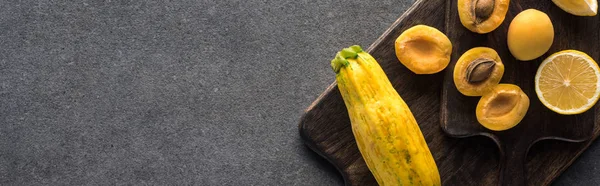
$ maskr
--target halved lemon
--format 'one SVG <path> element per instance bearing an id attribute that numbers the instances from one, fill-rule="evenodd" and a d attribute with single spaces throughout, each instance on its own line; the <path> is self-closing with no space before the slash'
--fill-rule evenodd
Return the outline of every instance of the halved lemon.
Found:
<path id="1" fill-rule="evenodd" d="M 535 88 L 537 95 L 540 100 L 547 108 L 560 114 L 567 115 L 579 114 L 588 110 L 594 106 L 600 96 L 600 70 L 597 63 L 588 55 L 583 52 L 575 50 L 565 50 L 553 54 L 544 60 L 538 68 L 535 78 Z"/>
<path id="2" fill-rule="evenodd" d="M 579 16 L 594 16 L 597 14 L 598 4 L 597 0 L 552 0 L 558 7 L 571 14 Z"/>

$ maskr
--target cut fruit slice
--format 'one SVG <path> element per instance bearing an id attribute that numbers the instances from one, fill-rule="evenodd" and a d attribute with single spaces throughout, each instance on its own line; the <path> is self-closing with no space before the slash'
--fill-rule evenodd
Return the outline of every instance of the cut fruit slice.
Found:
<path id="1" fill-rule="evenodd" d="M 578 16 L 594 16 L 597 14 L 598 4 L 597 0 L 552 0 L 556 5 L 565 11 L 571 14 Z"/>
<path id="2" fill-rule="evenodd" d="M 547 108 L 560 114 L 567 115 L 579 114 L 588 110 L 594 106 L 600 96 L 600 71 L 597 63 L 589 56 L 581 51 L 571 50 L 565 50 L 553 54 L 542 62 L 537 71 L 535 78 L 535 88 L 537 95 L 540 100 Z"/>

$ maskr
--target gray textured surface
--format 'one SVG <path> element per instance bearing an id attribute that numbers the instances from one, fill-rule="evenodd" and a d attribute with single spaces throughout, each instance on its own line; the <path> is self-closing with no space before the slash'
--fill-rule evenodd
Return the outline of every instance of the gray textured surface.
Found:
<path id="1" fill-rule="evenodd" d="M 80 1 L 38 1 L 0 2 L 0 185 L 267 185 L 343 185 L 342 181 L 333 168 L 302 145 L 297 132 L 297 122 L 303 111 L 334 79 L 327 62 L 340 47 L 356 44 L 368 46 L 411 5 L 414 1 L 290 1 Z M 595 145 L 558 181 L 559 185 L 598 185 L 599 146 Z"/>

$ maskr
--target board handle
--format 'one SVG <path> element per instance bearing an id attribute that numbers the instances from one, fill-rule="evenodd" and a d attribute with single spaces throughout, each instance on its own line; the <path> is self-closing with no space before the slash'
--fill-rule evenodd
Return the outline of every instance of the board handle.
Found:
<path id="1" fill-rule="evenodd" d="M 501 162 L 500 181 L 500 186 L 526 186 L 525 158 L 527 157 L 527 152 L 528 146 L 524 143 L 520 142 L 514 146 L 505 146 L 504 151 Z"/>

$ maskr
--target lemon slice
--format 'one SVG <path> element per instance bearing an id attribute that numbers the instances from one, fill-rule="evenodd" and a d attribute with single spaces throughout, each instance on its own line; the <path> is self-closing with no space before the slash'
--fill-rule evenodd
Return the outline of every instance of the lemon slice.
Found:
<path id="1" fill-rule="evenodd" d="M 547 108 L 560 114 L 567 115 L 579 114 L 588 110 L 594 106 L 600 96 L 600 71 L 597 63 L 589 56 L 581 51 L 571 50 L 565 50 L 553 54 L 542 62 L 537 71 L 535 78 L 535 88 L 537 95 L 540 100 Z"/>
<path id="2" fill-rule="evenodd" d="M 556 5 L 565 11 L 571 14 L 579 16 L 594 16 L 597 14 L 598 4 L 597 0 L 552 0 Z"/>

